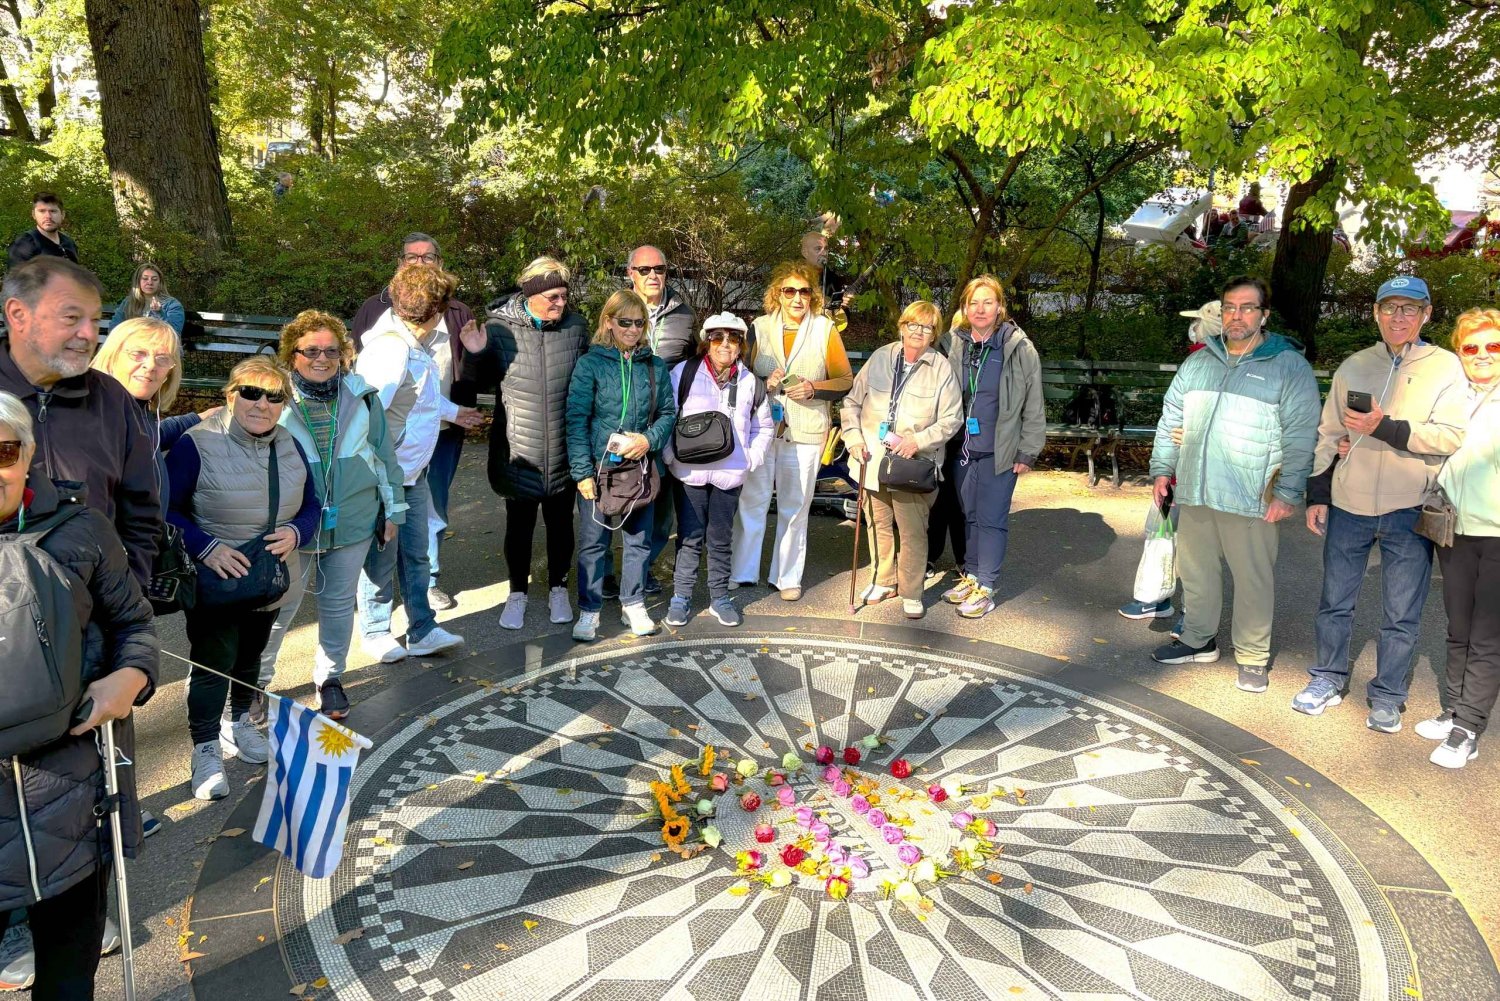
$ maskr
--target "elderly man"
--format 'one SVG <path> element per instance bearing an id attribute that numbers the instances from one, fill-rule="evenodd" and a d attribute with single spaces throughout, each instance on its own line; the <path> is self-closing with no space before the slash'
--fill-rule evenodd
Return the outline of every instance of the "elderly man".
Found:
<path id="1" fill-rule="evenodd" d="M 802 259 L 816 268 L 819 274 L 826 312 L 834 322 L 837 329 L 843 331 L 847 326 L 847 308 L 851 297 L 848 291 L 850 283 L 847 277 L 827 264 L 829 242 L 827 234 L 821 231 L 811 231 L 804 234 L 800 243 L 800 251 Z"/>
<path id="2" fill-rule="evenodd" d="M 1156 504 L 1164 503 L 1175 474 L 1179 510 L 1178 567 L 1184 590 L 1185 618 L 1179 638 L 1153 652 L 1153 659 L 1162 664 L 1211 663 L 1220 659 L 1216 641 L 1223 604 L 1222 560 L 1227 562 L 1235 583 L 1232 634 L 1239 668 L 1237 686 L 1246 692 L 1264 691 L 1269 658 L 1275 593 L 1273 572 L 1279 543 L 1279 522 L 1290 516 L 1302 498 L 1312 464 L 1319 412 L 1318 388 L 1311 368 L 1289 339 L 1265 330 L 1270 292 L 1260 279 L 1241 277 L 1230 280 L 1221 294 L 1222 331 L 1184 361 L 1166 393 L 1150 464 Z M 1181 429 L 1181 444 L 1174 441 L 1173 430 Z"/>
<path id="3" fill-rule="evenodd" d="M 76 263 L 78 259 L 77 244 L 61 228 L 66 217 L 60 199 L 52 192 L 40 192 L 34 195 L 32 213 L 35 226 L 15 239 L 8 249 L 9 268 L 13 269 L 38 256 L 52 256 L 63 257 Z"/>
<path id="4" fill-rule="evenodd" d="M 1423 608 L 1431 580 L 1432 542 L 1414 532 L 1424 498 L 1445 457 L 1459 448 L 1467 415 L 1467 381 L 1458 356 L 1421 340 L 1421 331 L 1431 315 L 1430 291 L 1422 278 L 1397 276 L 1379 286 L 1374 311 L 1381 341 L 1347 358 L 1337 369 L 1323 409 L 1306 518 L 1308 529 L 1324 538 L 1324 582 L 1315 624 L 1317 662 L 1308 670 L 1312 680 L 1291 702 L 1296 711 L 1315 716 L 1340 703 L 1350 681 L 1350 650 L 1354 610 L 1372 547 L 1379 545 L 1383 612 L 1376 653 L 1376 672 L 1368 687 L 1368 728 L 1389 734 L 1400 730 Z M 1346 458 L 1339 459 L 1340 442 L 1350 442 Z"/>

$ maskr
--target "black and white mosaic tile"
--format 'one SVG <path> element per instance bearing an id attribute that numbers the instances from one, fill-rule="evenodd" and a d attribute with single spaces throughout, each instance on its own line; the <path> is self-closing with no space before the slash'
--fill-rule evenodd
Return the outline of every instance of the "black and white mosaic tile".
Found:
<path id="1" fill-rule="evenodd" d="M 568 661 L 513 687 L 461 694 L 382 741 L 358 771 L 345 860 L 333 879 L 312 882 L 282 865 L 276 881 L 277 911 L 294 983 L 327 977 L 335 997 L 363 1001 L 406 999 L 984 999 L 988 998 L 1380 1001 L 1409 997 L 1412 969 L 1399 926 L 1371 879 L 1315 818 L 1297 814 L 1281 792 L 1224 757 L 1133 712 L 999 666 L 869 643 L 749 636 L 640 645 Z M 706 852 L 685 861 L 663 851 L 646 784 L 712 744 L 772 765 L 788 750 L 852 744 L 870 733 L 889 738 L 875 764 L 903 756 L 919 767 L 922 784 L 946 778 L 1025 791 L 977 812 L 999 825 L 998 882 L 965 874 L 936 883 L 926 918 L 866 886 L 836 903 L 812 884 L 735 896 L 732 852 Z M 833 810 L 828 820 L 845 842 L 861 842 L 860 826 Z M 742 837 L 732 810 L 722 812 L 727 845 Z M 940 815 L 927 834 L 929 855 L 947 827 Z M 874 867 L 895 864 L 866 840 Z M 821 793 L 804 778 L 804 799 Z"/>

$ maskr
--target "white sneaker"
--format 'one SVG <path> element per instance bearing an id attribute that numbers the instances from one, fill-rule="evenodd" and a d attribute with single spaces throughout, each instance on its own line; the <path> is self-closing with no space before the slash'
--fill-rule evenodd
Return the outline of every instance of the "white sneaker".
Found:
<path id="1" fill-rule="evenodd" d="M 870 584 L 861 595 L 861 601 L 865 604 L 878 604 L 895 593 L 895 589 L 876 584 Z"/>
<path id="2" fill-rule="evenodd" d="M 100 956 L 106 956 L 121 948 L 123 941 L 118 925 L 112 917 L 106 916 L 106 923 L 102 939 Z"/>
<path id="3" fill-rule="evenodd" d="M 652 635 L 658 631 L 658 627 L 648 614 L 643 603 L 634 603 L 622 606 L 622 614 L 621 619 L 622 625 L 629 627 L 635 636 L 647 636 Z"/>
<path id="4" fill-rule="evenodd" d="M 35 953 L 29 924 L 23 921 L 9 926 L 0 939 L 0 992 L 20 991 L 31 987 L 35 979 Z"/>
<path id="5" fill-rule="evenodd" d="M 434 626 L 429 632 L 420 639 L 414 642 L 408 642 L 407 653 L 411 656 L 427 656 L 452 650 L 461 646 L 465 642 L 462 636 L 448 631 L 439 626 Z"/>
<path id="6" fill-rule="evenodd" d="M 1420 737 L 1431 740 L 1447 740 L 1454 724 L 1454 713 L 1450 710 L 1445 710 L 1437 716 L 1420 722 L 1416 725 L 1415 730 Z"/>
<path id="7" fill-rule="evenodd" d="M 523 593 L 512 593 L 507 600 L 501 615 L 499 623 L 502 628 L 518 630 L 523 628 L 528 599 L 527 595 Z"/>
<path id="8" fill-rule="evenodd" d="M 366 654 L 374 658 L 381 663 L 396 663 L 406 658 L 408 652 L 389 632 L 371 637 L 362 638 L 362 646 Z"/>
<path id="9" fill-rule="evenodd" d="M 1445 768 L 1452 769 L 1462 768 L 1477 757 L 1477 736 L 1462 726 L 1454 725 L 1446 740 L 1431 752 L 1429 759 L 1431 762 Z"/>
<path id="10" fill-rule="evenodd" d="M 555 624 L 565 624 L 573 621 L 573 612 L 566 587 L 552 587 L 549 592 L 549 607 L 550 621 Z"/>
<path id="11" fill-rule="evenodd" d="M 584 642 L 593 642 L 597 637 L 597 632 L 600 620 L 600 613 L 596 611 L 581 611 L 572 631 L 572 637 L 575 641 Z"/>
<path id="12" fill-rule="evenodd" d="M 244 713 L 231 724 L 226 720 L 221 721 L 220 738 L 224 753 L 231 757 L 238 757 L 242 760 L 254 764 L 266 763 L 269 756 L 269 746 L 266 738 L 250 720 L 248 713 Z"/>
<path id="13" fill-rule="evenodd" d="M 219 740 L 211 740 L 194 745 L 191 769 L 191 783 L 194 797 L 201 800 L 213 800 L 225 798 L 229 792 L 223 768 L 221 747 Z"/>

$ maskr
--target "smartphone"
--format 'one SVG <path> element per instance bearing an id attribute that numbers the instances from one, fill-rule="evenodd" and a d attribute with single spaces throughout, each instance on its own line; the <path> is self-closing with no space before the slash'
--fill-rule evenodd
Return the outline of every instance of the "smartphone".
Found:
<path id="1" fill-rule="evenodd" d="M 621 432 L 611 433 L 607 443 L 607 451 L 613 455 L 619 455 L 629 443 L 629 437 Z"/>
<path id="2" fill-rule="evenodd" d="M 1349 411 L 1360 413 L 1371 413 L 1373 408 L 1372 394 L 1351 390 L 1347 392 L 1346 407 Z"/>

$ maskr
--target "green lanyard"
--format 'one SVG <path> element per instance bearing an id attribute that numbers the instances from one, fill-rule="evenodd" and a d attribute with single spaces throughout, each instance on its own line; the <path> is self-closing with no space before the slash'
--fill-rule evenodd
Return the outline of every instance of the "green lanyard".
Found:
<path id="1" fill-rule="evenodd" d="M 623 431 L 628 411 L 633 378 L 633 357 L 627 362 L 626 356 L 621 352 L 619 363 L 622 386 L 622 407 L 619 425 L 619 429 Z"/>
<path id="2" fill-rule="evenodd" d="M 972 414 L 972 410 L 977 393 L 977 389 L 987 357 L 991 350 L 991 344 L 987 342 L 980 353 L 979 364 L 968 374 L 969 392 L 969 414 Z"/>

